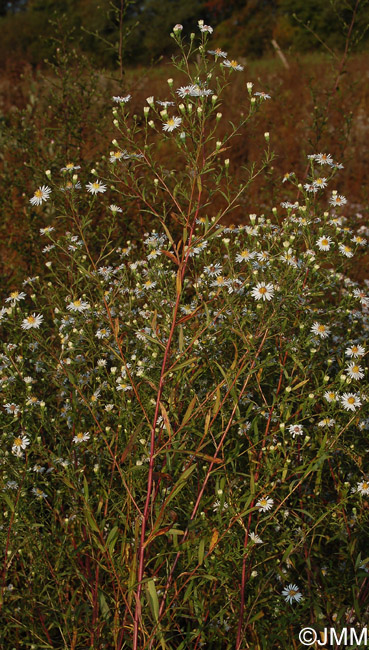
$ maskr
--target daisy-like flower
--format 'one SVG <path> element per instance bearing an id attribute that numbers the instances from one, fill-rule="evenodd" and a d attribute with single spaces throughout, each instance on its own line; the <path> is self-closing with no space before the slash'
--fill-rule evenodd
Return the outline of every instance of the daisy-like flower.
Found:
<path id="1" fill-rule="evenodd" d="M 43 492 L 40 488 L 35 487 L 33 488 L 32 489 L 32 493 L 39 499 L 43 499 L 47 498 L 47 494 Z"/>
<path id="2" fill-rule="evenodd" d="M 41 205 L 43 201 L 47 201 L 49 198 L 51 193 L 51 189 L 47 186 L 44 186 L 40 187 L 35 191 L 34 196 L 30 199 L 30 203 L 33 205 Z"/>
<path id="3" fill-rule="evenodd" d="M 244 66 L 240 65 L 237 61 L 238 60 L 231 60 L 226 59 L 223 63 L 224 66 L 233 69 L 233 70 L 242 71 L 244 70 Z"/>
<path id="4" fill-rule="evenodd" d="M 86 441 L 90 438 L 90 434 L 89 432 L 85 432 L 85 433 L 80 432 L 73 437 L 73 441 L 75 444 L 79 444 Z"/>
<path id="5" fill-rule="evenodd" d="M 357 490 L 360 494 L 364 495 L 368 495 L 369 493 L 369 481 L 365 481 L 365 480 L 363 481 L 358 483 L 357 486 Z"/>
<path id="6" fill-rule="evenodd" d="M 18 456 L 22 456 L 22 450 L 26 449 L 28 445 L 29 446 L 30 442 L 29 438 L 26 436 L 19 436 L 15 438 L 14 437 L 12 448 L 12 453 Z"/>
<path id="7" fill-rule="evenodd" d="M 211 285 L 211 286 L 216 287 L 228 286 L 228 279 L 221 275 L 218 275 L 215 280 Z"/>
<path id="8" fill-rule="evenodd" d="M 129 93 L 128 95 L 121 97 L 123 96 L 113 96 L 112 98 L 114 102 L 121 104 L 126 103 L 131 99 L 131 95 Z"/>
<path id="9" fill-rule="evenodd" d="M 244 261 L 248 261 L 254 258 L 255 254 L 255 252 L 251 252 L 247 249 L 245 249 L 238 254 L 237 253 L 235 260 L 237 261 L 236 262 L 240 263 Z"/>
<path id="10" fill-rule="evenodd" d="M 52 226 L 48 226 L 44 228 L 41 228 L 40 230 L 40 234 L 43 235 L 47 235 L 51 233 L 51 232 L 55 230 L 56 229 Z"/>
<path id="11" fill-rule="evenodd" d="M 344 196 L 336 194 L 332 194 L 332 196 L 329 201 L 330 205 L 337 207 L 341 206 L 347 203 L 347 199 Z"/>
<path id="12" fill-rule="evenodd" d="M 347 410 L 356 411 L 356 409 L 360 407 L 362 403 L 361 402 L 360 398 L 355 394 L 351 393 L 344 393 L 341 397 L 341 402 L 344 409 Z"/>
<path id="13" fill-rule="evenodd" d="M 249 536 L 251 540 L 254 544 L 262 544 L 263 542 L 263 541 L 256 533 L 252 532 L 250 532 Z"/>
<path id="14" fill-rule="evenodd" d="M 157 100 L 156 103 L 165 108 L 167 108 L 169 106 L 174 106 L 175 104 L 175 102 L 169 101 L 163 101 Z"/>
<path id="15" fill-rule="evenodd" d="M 323 165 L 330 165 L 330 167 L 333 163 L 333 159 L 331 155 L 323 153 L 321 153 L 313 155 L 313 157 L 318 164 Z"/>
<path id="16" fill-rule="evenodd" d="M 282 595 L 288 603 L 292 604 L 293 602 L 294 601 L 299 602 L 303 598 L 298 586 L 295 584 L 290 583 L 282 592 Z"/>
<path id="17" fill-rule="evenodd" d="M 335 422 L 335 420 L 331 418 L 324 418 L 324 419 L 318 422 L 318 426 L 322 428 L 323 427 L 328 427 L 330 428 L 334 426 Z"/>
<path id="18" fill-rule="evenodd" d="M 303 435 L 303 429 L 302 425 L 290 425 L 288 428 L 289 433 L 291 434 L 294 439 L 296 435 Z"/>
<path id="19" fill-rule="evenodd" d="M 7 413 L 13 415 L 17 415 L 20 411 L 20 406 L 14 403 L 8 403 L 4 405 L 4 407 Z"/>
<path id="20" fill-rule="evenodd" d="M 216 263 L 205 267 L 204 268 L 204 272 L 211 277 L 216 277 L 220 275 L 222 271 L 222 267 L 220 263 Z"/>
<path id="21" fill-rule="evenodd" d="M 213 33 L 213 28 L 210 26 L 202 24 L 199 24 L 199 28 L 202 33 Z"/>
<path id="22" fill-rule="evenodd" d="M 316 244 L 321 251 L 326 251 L 330 250 L 330 245 L 332 244 L 332 240 L 331 237 L 323 235 L 316 242 Z"/>
<path id="23" fill-rule="evenodd" d="M 264 496 L 259 500 L 257 501 L 256 506 L 261 512 L 265 512 L 270 510 L 274 504 L 274 500 L 268 497 L 269 496 Z"/>
<path id="24" fill-rule="evenodd" d="M 352 258 L 354 254 L 354 253 L 351 247 L 347 245 L 341 243 L 338 247 L 341 253 L 348 258 Z"/>
<path id="25" fill-rule="evenodd" d="M 170 132 L 171 132 L 180 126 L 182 122 L 182 118 L 175 116 L 168 119 L 167 122 L 163 123 L 163 131 Z"/>
<path id="26" fill-rule="evenodd" d="M 43 316 L 44 315 L 32 313 L 34 314 L 30 315 L 23 320 L 21 325 L 22 329 L 26 329 L 27 330 L 33 328 L 38 329 L 40 326 L 43 320 Z"/>
<path id="27" fill-rule="evenodd" d="M 216 57 L 227 58 L 227 52 L 222 51 L 220 48 L 216 48 L 215 50 L 208 50 L 208 53 L 213 55 Z"/>
<path id="28" fill-rule="evenodd" d="M 356 365 L 358 364 L 354 361 L 350 363 L 346 369 L 347 373 L 351 379 L 360 379 L 364 377 L 364 373 L 362 367 L 358 365 Z"/>
<path id="29" fill-rule="evenodd" d="M 271 96 L 268 94 L 262 91 L 260 92 L 255 92 L 254 95 L 259 97 L 263 99 L 263 100 L 270 99 L 271 99 Z"/>
<path id="30" fill-rule="evenodd" d="M 358 235 L 354 235 L 356 236 L 352 237 L 351 241 L 358 245 L 363 246 L 364 246 L 367 244 L 367 240 L 364 238 Z"/>
<path id="31" fill-rule="evenodd" d="M 176 92 L 179 96 L 183 99 L 188 96 L 193 96 L 195 92 L 196 87 L 193 83 L 192 85 L 183 86 L 177 89 Z"/>
<path id="32" fill-rule="evenodd" d="M 123 153 L 120 151 L 111 151 L 109 160 L 112 164 L 113 163 L 122 159 L 123 157 Z"/>
<path id="33" fill-rule="evenodd" d="M 282 180 L 282 183 L 284 183 L 290 179 L 293 175 L 293 172 L 287 172 L 289 173 L 285 173 Z"/>
<path id="34" fill-rule="evenodd" d="M 114 213 L 121 213 L 124 211 L 120 207 L 114 204 L 111 204 L 109 207 L 110 210 Z"/>
<path id="35" fill-rule="evenodd" d="M 98 181 L 91 182 L 85 185 L 87 189 L 91 194 L 95 195 L 99 193 L 104 193 L 108 187 L 102 183 L 103 182 L 96 180 Z"/>
<path id="36" fill-rule="evenodd" d="M 89 303 L 80 299 L 78 299 L 74 301 L 67 305 L 67 310 L 71 311 L 82 312 L 88 310 L 90 307 Z"/>
<path id="37" fill-rule="evenodd" d="M 319 177 L 320 178 L 315 179 L 313 183 L 314 186 L 321 189 L 327 187 L 327 180 L 324 176 L 323 178 Z"/>
<path id="38" fill-rule="evenodd" d="M 148 280 L 144 283 L 143 288 L 144 289 L 145 289 L 149 290 L 155 287 L 157 283 L 150 280 Z"/>
<path id="39" fill-rule="evenodd" d="M 325 338 L 327 338 L 330 333 L 330 329 L 326 326 L 317 322 L 314 322 L 313 326 L 311 328 L 311 332 L 319 336 L 324 339 Z"/>
<path id="40" fill-rule="evenodd" d="M 255 300 L 261 300 L 265 301 L 266 300 L 270 301 L 274 294 L 274 286 L 270 283 L 266 284 L 265 282 L 260 282 L 252 289 L 251 293 Z"/>
<path id="41" fill-rule="evenodd" d="M 332 403 L 332 402 L 337 400 L 338 398 L 338 396 L 336 392 L 332 391 L 327 391 L 324 393 L 324 397 L 328 403 Z"/>
<path id="42" fill-rule="evenodd" d="M 95 335 L 98 339 L 102 339 L 107 338 L 110 334 L 111 333 L 109 329 L 105 328 L 100 328 L 102 329 L 98 329 Z"/>
<path id="43" fill-rule="evenodd" d="M 355 358 L 363 356 L 365 353 L 365 349 L 363 346 L 359 345 L 353 345 L 346 348 L 345 353 L 346 356 Z"/>
<path id="44" fill-rule="evenodd" d="M 11 292 L 10 296 L 7 298 L 6 298 L 5 302 L 11 302 L 13 307 L 17 302 L 18 302 L 25 299 L 26 295 L 24 292 L 14 291 L 15 292 Z"/>
<path id="45" fill-rule="evenodd" d="M 61 168 L 60 172 L 61 171 L 72 171 L 77 170 L 81 168 L 80 165 L 74 165 L 74 163 L 67 163 L 65 167 Z"/>

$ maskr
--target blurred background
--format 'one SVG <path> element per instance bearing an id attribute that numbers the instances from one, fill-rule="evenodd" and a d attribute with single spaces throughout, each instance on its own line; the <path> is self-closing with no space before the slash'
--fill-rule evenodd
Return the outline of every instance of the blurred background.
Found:
<path id="1" fill-rule="evenodd" d="M 285 173 L 295 171 L 302 183 L 306 181 L 307 154 L 325 152 L 344 165 L 332 187 L 347 197 L 346 212 L 367 224 L 368 220 L 369 110 L 369 0 L 95 0 L 0 0 L 0 171 L 2 182 L 0 197 L 0 268 L 6 291 L 28 273 L 33 273 L 42 218 L 29 213 L 27 201 L 37 185 L 45 183 L 45 169 L 60 174 L 60 168 L 72 160 L 87 172 L 111 149 L 111 141 L 116 135 L 112 122 L 112 96 L 131 93 L 130 111 L 141 115 L 148 95 L 162 100 L 169 99 L 166 79 L 173 76 L 177 85 L 186 83 L 186 76 L 172 68 L 171 57 L 178 52 L 170 34 L 175 23 L 183 23 L 183 38 L 188 40 L 191 32 L 199 33 L 197 22 L 201 19 L 214 28 L 209 48 L 220 47 L 244 66 L 244 72 L 235 72 L 226 91 L 220 135 L 226 132 L 228 121 L 238 116 L 247 98 L 246 81 L 254 82 L 253 91 L 263 91 L 271 95 L 252 124 L 232 147 L 230 169 L 236 181 L 241 167 L 260 160 L 265 144 L 263 133 L 268 131 L 275 156 L 272 166 L 251 185 L 241 204 L 231 217 L 235 223 L 244 222 L 249 213 L 265 213 L 284 200 L 296 201 L 296 189 L 281 183 Z M 147 225 L 138 219 L 127 219 L 122 228 L 123 236 L 140 238 Z M 157 155 L 164 167 L 173 167 L 172 153 L 157 139 Z M 367 277 L 368 259 L 366 254 L 352 270 L 353 279 Z"/>

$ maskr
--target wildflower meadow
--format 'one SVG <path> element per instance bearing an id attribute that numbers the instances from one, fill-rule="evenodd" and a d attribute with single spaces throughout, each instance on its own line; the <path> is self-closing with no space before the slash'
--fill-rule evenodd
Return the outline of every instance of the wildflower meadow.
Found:
<path id="1" fill-rule="evenodd" d="M 272 99 L 272 92 L 248 76 L 247 66 L 217 46 L 216 31 L 200 20 L 195 34 L 176 24 L 170 34 L 178 49 L 161 87 L 133 112 L 134 90 L 114 94 L 99 107 L 109 125 L 100 135 L 106 152 L 87 168 L 72 141 L 63 160 L 43 154 L 42 163 L 30 173 L 17 210 L 30 232 L 28 259 L 31 271 L 5 292 L 0 309 L 1 527 L 1 645 L 4 649 L 119 650 L 262 650 L 304 648 L 301 629 L 354 628 L 360 631 L 368 625 L 369 394 L 367 371 L 369 316 L 369 280 L 350 279 L 351 264 L 365 253 L 369 228 L 341 190 L 346 167 L 327 150 L 308 150 L 305 177 L 288 168 L 282 177 L 275 177 L 272 129 L 261 134 L 258 159 L 241 165 L 232 157 L 238 142 L 254 129 Z M 274 178 L 272 202 L 266 188 L 263 211 L 244 211 L 245 199 L 254 183 Z M 238 119 L 224 122 L 225 96 L 242 74 L 243 101 L 235 107 Z"/>

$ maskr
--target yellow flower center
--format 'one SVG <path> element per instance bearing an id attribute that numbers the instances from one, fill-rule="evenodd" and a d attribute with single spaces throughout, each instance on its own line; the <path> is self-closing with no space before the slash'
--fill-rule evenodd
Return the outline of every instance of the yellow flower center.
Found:
<path id="1" fill-rule="evenodd" d="M 34 196 L 38 198 L 41 198 L 43 195 L 41 190 L 39 189 L 35 191 Z"/>
<path id="2" fill-rule="evenodd" d="M 14 439 L 14 446 L 21 447 L 22 443 L 22 439 L 18 437 Z"/>
<path id="3" fill-rule="evenodd" d="M 236 67 L 238 64 L 237 60 L 232 60 L 231 62 L 231 66 L 234 67 Z"/>
<path id="4" fill-rule="evenodd" d="M 261 287 L 260 286 L 259 291 L 261 294 L 265 294 L 267 291 L 266 287 Z"/>
<path id="5" fill-rule="evenodd" d="M 352 372 L 357 373 L 359 372 L 359 367 L 356 365 L 352 367 Z"/>
<path id="6" fill-rule="evenodd" d="M 367 488 L 368 490 L 369 484 L 367 482 L 363 482 L 362 487 L 362 489 L 366 490 Z"/>
<path id="7" fill-rule="evenodd" d="M 168 126 L 174 126 L 175 122 L 173 118 L 170 118 L 167 123 Z"/>
<path id="8" fill-rule="evenodd" d="M 322 245 L 326 246 L 329 243 L 327 239 L 323 239 L 322 241 Z"/>
<path id="9" fill-rule="evenodd" d="M 100 186 L 98 182 L 94 182 L 92 185 L 94 189 L 98 189 Z"/>
<path id="10" fill-rule="evenodd" d="M 83 440 L 84 435 L 83 433 L 78 433 L 76 437 L 81 440 L 82 438 Z"/>
<path id="11" fill-rule="evenodd" d="M 19 292 L 17 291 L 13 291 L 15 292 L 11 292 L 10 297 L 13 299 L 17 298 L 19 296 Z"/>
<path id="12" fill-rule="evenodd" d="M 33 316 L 28 316 L 26 320 L 29 322 L 27 323 L 33 324 L 36 320 L 37 319 Z"/>
<path id="13" fill-rule="evenodd" d="M 66 165 L 66 169 L 73 169 L 74 166 L 73 163 L 69 163 Z"/>
<path id="14" fill-rule="evenodd" d="M 79 307 L 81 305 L 81 301 L 79 300 L 77 300 L 73 302 L 73 304 L 75 307 Z"/>
<path id="15" fill-rule="evenodd" d="M 323 333 L 325 330 L 326 329 L 324 325 L 319 325 L 318 327 L 318 331 Z"/>
<path id="16" fill-rule="evenodd" d="M 354 404 L 355 402 L 355 398 L 353 397 L 349 397 L 347 401 L 348 401 L 349 404 Z"/>

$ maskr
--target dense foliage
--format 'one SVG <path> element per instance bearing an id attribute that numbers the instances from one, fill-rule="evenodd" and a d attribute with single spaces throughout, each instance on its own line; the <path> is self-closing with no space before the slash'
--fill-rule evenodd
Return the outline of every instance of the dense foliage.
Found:
<path id="1" fill-rule="evenodd" d="M 366 437 L 369 426 L 366 340 L 369 327 L 368 281 L 361 285 L 348 277 L 347 264 L 366 247 L 369 230 L 339 190 L 343 165 L 327 152 L 310 151 L 304 180 L 291 170 L 278 180 L 279 200 L 259 214 L 245 213 L 241 225 L 224 226 L 258 177 L 273 174 L 269 131 L 264 133 L 260 158 L 241 167 L 235 182 L 234 145 L 267 106 L 271 95 L 251 81 L 244 83 L 238 119 L 223 127 L 223 96 L 244 67 L 208 41 L 212 29 L 199 22 L 200 37 L 182 37 L 182 25 L 176 25 L 171 37 L 181 51 L 172 64 L 187 80 L 179 87 L 170 76 L 158 96 L 149 96 L 139 111 L 131 112 L 132 95 L 112 96 L 114 138 L 105 142 L 111 153 L 88 170 L 69 157 L 58 169 L 34 169 L 34 194 L 23 198 L 23 213 L 30 223 L 41 224 L 33 251 L 41 269 L 7 294 L 0 310 L 1 343 L 0 384 L 2 435 L 0 543 L 4 553 L 1 570 L 2 644 L 14 648 L 173 650 L 206 647 L 222 650 L 289 648 L 296 644 L 300 628 L 367 624 L 367 496 L 369 492 Z M 119 219 L 151 224 L 141 241 L 121 235 Z M 160 149 L 167 151 L 167 165 L 160 163 Z"/>

